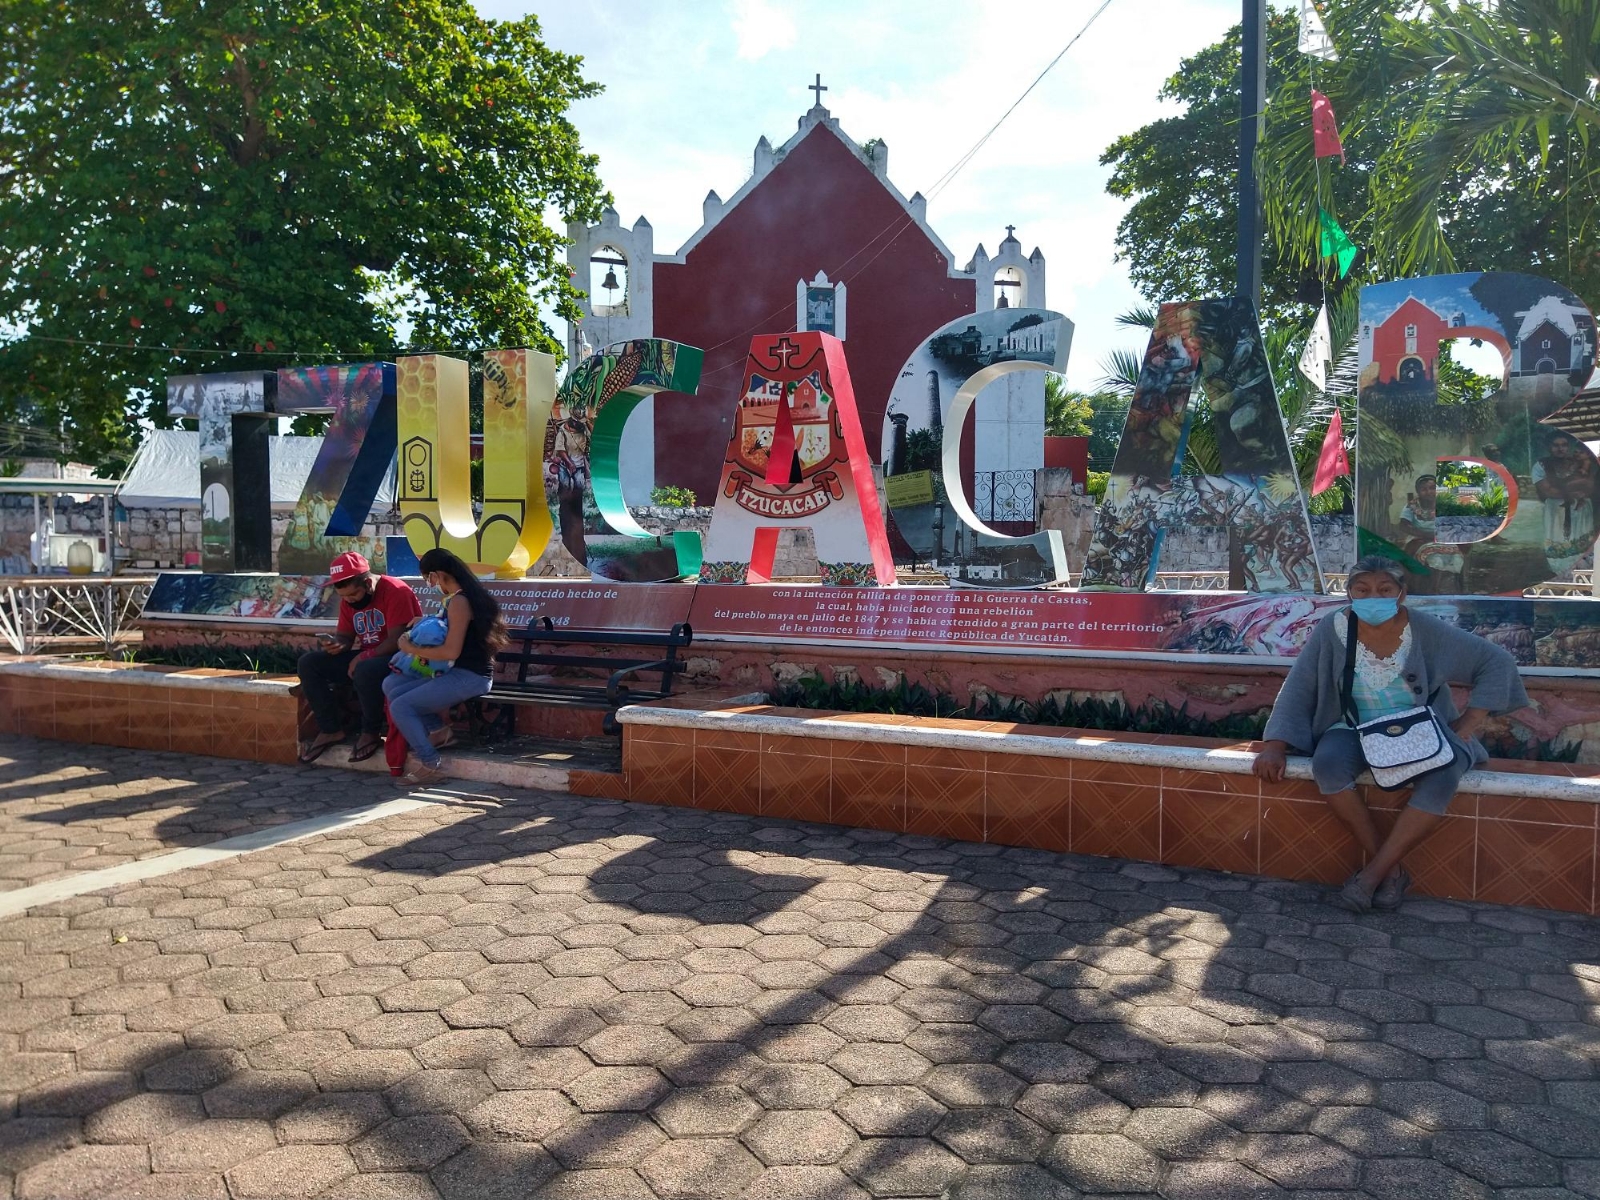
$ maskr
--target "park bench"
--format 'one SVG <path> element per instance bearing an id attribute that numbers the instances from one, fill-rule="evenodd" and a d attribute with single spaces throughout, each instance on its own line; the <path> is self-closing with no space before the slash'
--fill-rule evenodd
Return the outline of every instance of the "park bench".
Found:
<path id="1" fill-rule="evenodd" d="M 608 734 L 621 733 L 614 714 L 623 705 L 669 697 L 675 677 L 687 666 L 678 653 L 693 642 L 689 623 L 677 623 L 667 632 L 559 628 L 547 617 L 531 621 L 525 630 L 511 632 L 511 645 L 496 655 L 497 665 L 516 668 L 515 678 L 497 678 L 491 693 L 472 703 L 474 723 L 491 735 L 509 736 L 513 732 L 516 705 L 538 705 L 605 710 L 604 727 Z M 552 675 L 536 668 L 579 669 L 583 674 Z M 491 721 L 483 718 L 483 707 L 499 705 L 500 710 Z M 585 647 L 581 653 L 563 647 Z M 658 682 L 639 677 L 658 676 Z"/>

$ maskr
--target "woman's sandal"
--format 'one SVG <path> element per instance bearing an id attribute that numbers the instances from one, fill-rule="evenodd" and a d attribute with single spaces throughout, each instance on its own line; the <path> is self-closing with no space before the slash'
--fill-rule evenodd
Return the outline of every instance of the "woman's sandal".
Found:
<path id="1" fill-rule="evenodd" d="M 303 765 L 308 765 L 314 762 L 328 750 L 344 741 L 342 734 L 338 739 L 325 741 L 320 736 L 308 745 L 306 749 L 298 755 L 298 762 Z"/>
<path id="2" fill-rule="evenodd" d="M 382 736 L 372 735 L 364 735 L 352 751 L 348 760 L 351 764 L 365 761 L 371 758 L 383 748 L 384 742 Z"/>

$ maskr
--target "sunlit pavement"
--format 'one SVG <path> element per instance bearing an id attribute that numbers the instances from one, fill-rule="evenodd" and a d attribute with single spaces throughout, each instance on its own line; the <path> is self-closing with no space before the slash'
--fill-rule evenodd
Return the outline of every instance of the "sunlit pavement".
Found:
<path id="1" fill-rule="evenodd" d="M 373 809 L 403 794 L 379 777 L 11 739 L 0 742 L 0 902 L 46 885 L 67 896 L 0 921 L 0 1196 L 43 1197 L 573 1197 L 1069 1197 L 1079 1195 L 1374 1197 L 1600 1197 L 1600 923 L 1570 915 L 1431 901 L 1360 919 L 1324 906 L 1318 889 L 1283 882 L 530 792 L 434 790 L 413 810 Z M 346 821 L 337 829 L 195 867 L 181 856 L 200 846 L 321 820 Z M 79 892 L 129 868 L 147 875 L 106 892 Z"/>

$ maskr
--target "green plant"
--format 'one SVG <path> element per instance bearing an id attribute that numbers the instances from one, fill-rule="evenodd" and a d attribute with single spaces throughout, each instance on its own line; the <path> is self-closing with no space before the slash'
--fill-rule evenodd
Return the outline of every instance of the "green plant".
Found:
<path id="1" fill-rule="evenodd" d="M 1479 507 L 1485 515 L 1503 517 L 1509 511 L 1510 501 L 1509 494 L 1503 483 L 1495 479 L 1484 489 L 1479 498 Z"/>
<path id="2" fill-rule="evenodd" d="M 1097 500 L 1103 500 L 1109 481 L 1109 471 L 1103 471 L 1089 470 L 1087 475 L 1086 490 L 1087 495 Z"/>
<path id="3" fill-rule="evenodd" d="M 193 645 L 162 647 L 129 647 L 121 651 L 121 661 L 182 668 L 209 668 L 271 674 L 294 674 L 302 651 L 294 647 L 277 644 L 263 644 L 249 647 Z"/>
<path id="4" fill-rule="evenodd" d="M 1436 515 L 1441 516 L 1481 516 L 1487 514 L 1476 496 L 1458 496 L 1439 494 L 1436 501 Z"/>
<path id="5" fill-rule="evenodd" d="M 1481 740 L 1491 757 L 1530 761 L 1562 763 L 1572 763 L 1577 761 L 1584 741 L 1563 741 L 1557 738 L 1536 740 L 1531 743 L 1523 742 L 1508 732 L 1489 732 L 1481 736 Z"/>
<path id="6" fill-rule="evenodd" d="M 651 502 L 654 506 L 676 508 L 691 508 L 697 505 L 697 496 L 692 490 L 674 486 L 659 486 L 652 489 Z"/>

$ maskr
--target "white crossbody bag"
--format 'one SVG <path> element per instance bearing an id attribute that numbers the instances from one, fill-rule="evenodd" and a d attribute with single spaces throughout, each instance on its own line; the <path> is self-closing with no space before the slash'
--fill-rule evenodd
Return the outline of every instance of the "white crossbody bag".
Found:
<path id="1" fill-rule="evenodd" d="M 1357 648 L 1357 617 L 1351 612 L 1346 641 L 1347 651 L 1341 698 L 1346 719 L 1357 734 L 1363 756 L 1377 785 L 1385 790 L 1397 790 L 1414 783 L 1422 776 L 1454 763 L 1455 752 L 1431 706 L 1423 705 L 1360 723 L 1353 695 Z"/>

